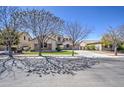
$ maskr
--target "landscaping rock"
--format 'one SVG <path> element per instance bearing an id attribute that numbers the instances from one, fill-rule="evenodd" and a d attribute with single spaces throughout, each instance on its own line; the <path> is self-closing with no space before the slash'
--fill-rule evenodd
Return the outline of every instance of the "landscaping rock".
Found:
<path id="1" fill-rule="evenodd" d="M 58 74 L 67 74 L 74 75 L 76 71 L 86 70 L 84 69 L 89 68 L 90 68 L 97 63 L 98 63 L 98 60 L 97 59 L 82 57 L 75 57 L 71 58 L 67 57 L 66 58 L 62 57 L 64 58 L 54 57 L 46 57 L 36 58 L 38 57 L 30 58 L 31 57 L 26 58 L 22 57 L 23 58 L 20 57 L 11 59 L 10 58 L 6 59 L 0 59 L 0 76 L 3 76 L 1 75 L 8 72 L 10 73 L 14 72 L 17 68 L 18 69 L 22 70 L 27 73 L 27 77 L 28 76 L 32 74 L 36 74 L 40 77 L 42 77 L 44 75 L 49 75 L 49 74 L 53 75 Z"/>

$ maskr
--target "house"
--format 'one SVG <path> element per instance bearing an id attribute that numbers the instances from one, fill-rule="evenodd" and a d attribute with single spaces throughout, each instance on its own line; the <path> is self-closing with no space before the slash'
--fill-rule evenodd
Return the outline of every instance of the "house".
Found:
<path id="1" fill-rule="evenodd" d="M 44 50 L 50 50 L 55 51 L 57 46 L 57 42 L 56 37 L 52 37 L 50 38 L 45 42 L 44 43 Z M 38 44 L 38 40 L 35 38 L 31 40 L 30 41 L 31 50 L 33 50 L 37 51 L 39 46 Z"/>
<path id="2" fill-rule="evenodd" d="M 56 34 L 54 35 L 48 37 L 48 38 L 44 43 L 44 50 L 47 51 L 55 51 L 57 47 L 61 47 L 61 49 L 67 50 L 71 50 L 73 48 L 72 43 L 72 42 L 71 38 Z M 27 50 L 38 51 L 39 46 L 37 38 L 32 38 L 32 36 L 27 32 L 19 32 L 19 44 L 13 47 L 17 47 L 19 49 L 23 49 Z M 74 48 L 75 50 L 76 48 L 76 50 L 80 48 L 80 45 L 78 44 L 76 44 Z M 5 49 L 2 49 L 2 46 L 1 49 L 3 50 Z"/>
<path id="3" fill-rule="evenodd" d="M 46 41 L 45 40 L 44 46 L 44 50 L 53 51 L 55 51 L 58 46 L 65 50 L 69 50 L 72 49 L 72 42 L 71 38 L 67 37 L 63 37 L 62 35 L 53 35 L 47 38 L 49 39 Z M 20 37 L 20 42 L 18 46 L 19 47 L 29 47 L 31 51 L 32 50 L 37 51 L 39 46 L 38 43 L 38 42 L 37 38 L 33 38 L 26 32 L 22 32 L 22 35 Z M 74 49 L 79 49 L 79 45 L 80 46 L 78 43 L 77 45 L 75 45 Z"/>
<path id="4" fill-rule="evenodd" d="M 27 48 L 25 47 L 30 48 L 31 48 L 31 42 L 32 38 L 28 32 L 19 32 L 19 44 L 16 46 L 19 48 Z"/>
<path id="5" fill-rule="evenodd" d="M 80 47 L 81 50 L 86 50 L 86 47 L 89 46 L 94 46 L 95 50 L 97 50 L 101 51 L 102 49 L 102 43 L 100 41 L 96 40 L 85 40 L 81 42 Z"/>
<path id="6" fill-rule="evenodd" d="M 63 49 L 68 50 L 72 49 L 72 42 L 71 38 L 67 37 L 63 37 L 63 41 L 62 46 L 63 44 Z"/>
<path id="7" fill-rule="evenodd" d="M 29 33 L 25 32 L 21 32 L 20 34 L 19 41 L 20 41 L 18 45 L 18 48 L 29 48 L 31 50 L 37 51 L 39 46 L 38 43 L 38 42 L 37 38 L 32 38 Z M 57 36 L 55 35 L 51 37 L 45 42 L 44 43 L 44 49 L 47 50 L 51 50 L 55 51 L 57 46 L 57 42 L 58 44 L 57 40 Z"/>
<path id="8" fill-rule="evenodd" d="M 81 48 L 78 48 L 81 46 L 78 44 L 77 43 L 74 47 L 74 49 L 72 43 L 72 39 L 69 37 L 66 36 L 62 38 L 63 40 L 62 45 L 62 49 L 67 50 L 71 50 L 73 47 L 73 49 L 77 50 Z"/>

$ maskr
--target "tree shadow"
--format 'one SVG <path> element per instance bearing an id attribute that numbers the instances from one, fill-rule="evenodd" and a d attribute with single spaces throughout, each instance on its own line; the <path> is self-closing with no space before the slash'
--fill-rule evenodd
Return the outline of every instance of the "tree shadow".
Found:
<path id="1" fill-rule="evenodd" d="M 61 74 L 73 75 L 71 76 L 75 75 L 77 71 L 80 71 L 90 68 L 97 63 L 99 63 L 99 60 L 96 58 L 92 58 L 82 57 L 64 58 L 63 56 L 63 58 L 47 56 L 42 56 L 44 57 L 19 57 L 9 58 L 9 57 L 4 59 L 0 59 L 0 77 L 3 77 L 0 79 L 4 78 L 3 79 L 10 75 L 10 73 L 11 75 L 12 73 L 15 78 L 15 73 L 16 69 L 24 71 L 26 74 L 26 76 L 30 76 L 31 74 L 35 74 L 39 76 L 40 77 L 44 76 L 45 75 L 50 75 L 50 74 L 54 76 L 56 74 L 58 74 L 63 75 Z"/>

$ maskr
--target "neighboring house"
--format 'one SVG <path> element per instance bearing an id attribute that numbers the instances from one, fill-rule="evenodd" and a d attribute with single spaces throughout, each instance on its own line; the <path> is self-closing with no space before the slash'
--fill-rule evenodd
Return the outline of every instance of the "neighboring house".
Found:
<path id="1" fill-rule="evenodd" d="M 91 45 L 95 46 L 95 50 L 97 50 L 101 51 L 102 49 L 102 43 L 100 41 L 94 40 L 85 40 L 81 42 L 80 47 L 81 50 L 85 50 L 87 45 Z"/>

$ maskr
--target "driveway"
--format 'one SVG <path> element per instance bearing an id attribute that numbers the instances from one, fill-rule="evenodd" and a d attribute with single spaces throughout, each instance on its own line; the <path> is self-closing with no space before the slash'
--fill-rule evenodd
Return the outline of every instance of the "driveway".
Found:
<path id="1" fill-rule="evenodd" d="M 104 58 L 120 58 L 124 59 L 124 54 L 122 54 L 118 53 L 118 56 L 114 56 L 114 53 L 107 52 L 99 51 L 91 51 L 79 50 L 74 51 L 78 53 L 78 56 L 93 57 Z"/>

